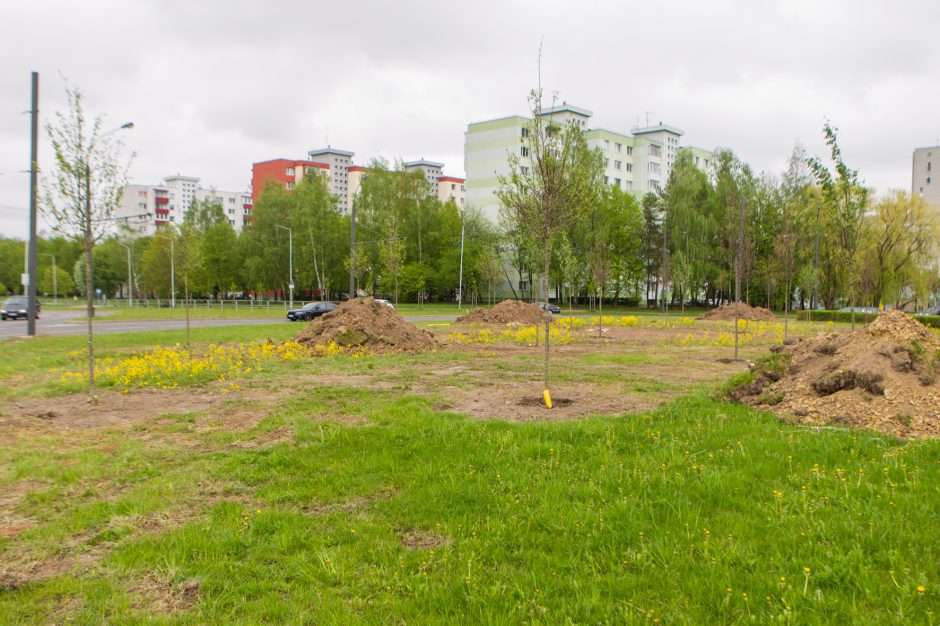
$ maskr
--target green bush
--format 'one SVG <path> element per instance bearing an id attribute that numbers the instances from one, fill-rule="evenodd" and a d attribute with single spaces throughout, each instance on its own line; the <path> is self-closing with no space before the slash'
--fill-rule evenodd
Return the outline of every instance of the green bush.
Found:
<path id="1" fill-rule="evenodd" d="M 805 321 L 807 320 L 827 322 L 828 321 L 850 323 L 852 318 L 852 313 L 848 312 L 825 310 L 820 310 L 814 311 L 804 310 L 798 312 L 797 319 Z M 940 328 L 940 316 L 932 315 L 914 315 L 913 318 L 921 322 L 926 326 L 934 328 Z M 855 312 L 855 321 L 858 323 L 868 323 L 877 317 L 877 314 L 871 313 L 863 313 Z"/>

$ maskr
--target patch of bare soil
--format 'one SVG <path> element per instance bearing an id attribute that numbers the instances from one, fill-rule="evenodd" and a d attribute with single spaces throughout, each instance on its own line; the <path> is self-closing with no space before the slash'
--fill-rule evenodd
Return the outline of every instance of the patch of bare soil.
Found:
<path id="1" fill-rule="evenodd" d="M 239 449 L 254 449 L 263 448 L 286 442 L 292 441 L 294 436 L 294 431 L 290 426 L 284 425 L 265 433 L 259 434 L 251 439 L 232 442 L 228 447 Z"/>
<path id="2" fill-rule="evenodd" d="M 737 319 L 742 319 L 754 321 L 763 321 L 774 322 L 777 318 L 773 312 L 766 308 L 760 307 L 753 307 L 743 302 L 741 303 L 731 303 L 720 306 L 707 312 L 701 319 L 714 320 L 728 320 L 733 321 Z"/>
<path id="3" fill-rule="evenodd" d="M 469 389 L 449 387 L 440 390 L 444 400 L 443 409 L 477 418 L 490 419 L 503 419 L 511 421 L 557 421 L 582 418 L 594 415 L 616 415 L 655 408 L 661 402 L 661 398 L 654 397 L 650 394 L 637 394 L 621 393 L 607 386 L 583 383 L 558 385 L 559 403 L 553 397 L 553 408 L 548 410 L 539 394 L 540 385 L 532 382 L 503 381 Z"/>
<path id="4" fill-rule="evenodd" d="M 175 584 L 166 580 L 161 580 L 152 573 L 142 579 L 134 581 L 127 586 L 127 590 L 139 599 L 135 604 L 136 608 L 145 610 L 152 615 L 166 615 L 186 611 L 198 602 L 201 585 L 200 580 L 192 579 Z"/>
<path id="5" fill-rule="evenodd" d="M 411 550 L 428 549 L 434 549 L 452 544 L 452 538 L 440 535 L 423 530 L 411 529 L 400 533 L 401 542 L 407 548 Z"/>
<path id="6" fill-rule="evenodd" d="M 332 502 L 313 502 L 306 505 L 301 508 L 302 514 L 313 516 L 317 516 L 330 514 L 338 512 L 347 513 L 353 513 L 367 508 L 377 501 L 388 500 L 394 496 L 396 492 L 389 490 L 383 490 L 375 493 L 364 496 L 353 497 L 345 500 Z"/>
<path id="7" fill-rule="evenodd" d="M 327 346 L 331 341 L 340 346 L 353 349 L 362 348 L 377 352 L 421 353 L 435 349 L 438 344 L 431 334 L 404 320 L 398 312 L 370 297 L 348 300 L 332 311 L 314 320 L 295 337 L 296 341 L 308 345 Z"/>
<path id="8" fill-rule="evenodd" d="M 936 381 L 940 363 L 940 338 L 919 322 L 899 311 L 890 311 L 880 315 L 869 324 L 854 331 L 821 335 L 815 338 L 796 341 L 777 349 L 787 363 L 782 368 L 761 370 L 753 382 L 732 393 L 743 401 L 810 424 L 840 424 L 858 428 L 871 429 L 906 438 L 940 437 L 940 386 Z"/>
<path id="9" fill-rule="evenodd" d="M 89 403 L 85 394 L 74 394 L 49 398 L 34 398 L 4 403 L 0 417 L 0 441 L 4 440 L 4 435 L 18 431 L 83 430 L 101 428 L 127 428 L 167 413 L 199 413 L 207 411 L 214 411 L 221 415 L 229 412 L 219 410 L 225 403 L 255 395 L 250 389 L 240 393 L 220 393 L 217 388 L 200 388 L 155 390 L 151 389 L 132 390 L 126 394 L 112 391 L 99 392 L 97 404 Z"/>
<path id="10" fill-rule="evenodd" d="M 474 309 L 464 316 L 457 318 L 456 323 L 510 324 L 514 323 L 530 325 L 543 323 L 549 315 L 537 306 L 533 304 L 515 300 L 505 300 L 489 309 L 480 308 Z"/>

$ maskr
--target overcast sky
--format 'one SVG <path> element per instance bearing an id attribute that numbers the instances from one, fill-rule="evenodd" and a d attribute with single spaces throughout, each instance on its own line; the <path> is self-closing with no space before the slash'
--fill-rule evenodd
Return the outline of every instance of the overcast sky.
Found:
<path id="1" fill-rule="evenodd" d="M 684 129 L 683 143 L 708 148 L 729 147 L 757 171 L 781 172 L 796 141 L 813 153 L 825 154 L 820 131 L 826 117 L 840 128 L 844 159 L 881 193 L 890 188 L 910 189 L 912 149 L 937 144 L 940 133 L 940 1 L 720 1 L 518 2 L 511 0 L 458 3 L 413 1 L 297 2 L 242 0 L 32 0 L 4 3 L 0 35 L 0 234 L 22 237 L 27 233 L 28 180 L 29 140 L 28 108 L 31 70 L 41 72 L 41 121 L 65 107 L 63 75 L 86 94 L 88 113 L 106 115 L 105 129 L 132 120 L 137 127 L 122 134 L 128 149 L 138 153 L 130 170 L 132 182 L 152 184 L 175 172 L 200 177 L 203 185 L 226 190 L 247 189 L 252 162 L 281 157 L 304 158 L 307 150 L 329 144 L 356 152 L 355 161 L 364 163 L 374 157 L 439 160 L 446 174 L 463 176 L 463 135 L 468 122 L 527 112 L 526 94 L 535 84 L 539 41 L 543 39 L 542 85 L 565 101 L 594 111 L 593 125 L 626 132 L 638 122 L 662 122 Z M 45 142 L 40 146 L 40 167 L 51 167 L 51 150 Z"/>

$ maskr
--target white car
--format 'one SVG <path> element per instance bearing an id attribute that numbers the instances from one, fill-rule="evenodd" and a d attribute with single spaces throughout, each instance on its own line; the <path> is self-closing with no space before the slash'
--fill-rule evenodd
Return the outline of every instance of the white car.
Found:
<path id="1" fill-rule="evenodd" d="M 392 309 L 394 309 L 395 308 L 392 303 L 387 300 L 383 299 L 376 299 L 375 301 L 384 305 Z"/>

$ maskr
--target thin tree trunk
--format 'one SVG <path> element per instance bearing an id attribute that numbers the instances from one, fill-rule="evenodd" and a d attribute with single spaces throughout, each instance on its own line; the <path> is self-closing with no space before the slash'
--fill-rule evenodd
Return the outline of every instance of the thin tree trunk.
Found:
<path id="1" fill-rule="evenodd" d="M 550 328 L 551 320 L 546 315 L 545 320 L 544 362 L 544 369 L 543 382 L 545 391 L 549 391 L 549 371 L 550 349 Z M 550 258 L 550 247 L 546 242 L 544 257 L 544 273 L 542 279 L 545 300 L 547 305 L 548 299 L 548 293 L 547 295 Z"/>
<path id="2" fill-rule="evenodd" d="M 95 392 L 95 372 L 93 328 L 93 318 L 95 313 L 93 284 L 93 245 L 90 235 L 87 231 L 84 241 L 85 259 L 85 277 L 87 314 L 87 346 L 89 379 L 88 396 L 88 401 L 93 404 L 97 403 Z M 90 232 L 90 215 L 86 215 L 86 227 Z"/>

